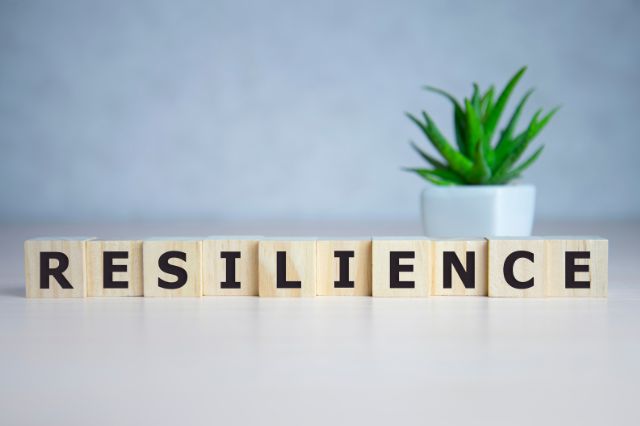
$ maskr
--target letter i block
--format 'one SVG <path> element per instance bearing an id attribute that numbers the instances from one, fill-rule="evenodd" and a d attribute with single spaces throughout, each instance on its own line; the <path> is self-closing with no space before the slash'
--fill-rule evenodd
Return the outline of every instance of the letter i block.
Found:
<path id="1" fill-rule="evenodd" d="M 423 237 L 389 237 L 385 238 L 375 238 L 372 242 L 372 293 L 374 297 L 424 297 L 429 296 L 431 275 L 431 240 Z"/>
<path id="2" fill-rule="evenodd" d="M 528 238 L 520 237 L 508 238 L 490 238 L 488 244 L 488 269 L 489 289 L 488 293 L 490 297 L 545 297 L 545 261 L 544 240 L 536 237 Z"/>
<path id="3" fill-rule="evenodd" d="M 115 296 L 143 296 L 142 246 L 142 241 L 118 240 L 92 240 L 87 243 L 87 274 L 88 296 L 92 297 Z"/>
<path id="4" fill-rule="evenodd" d="M 608 284 L 608 240 L 596 237 L 557 237 L 545 239 L 546 279 L 547 283 L 546 296 L 573 297 L 606 297 Z"/>
<path id="5" fill-rule="evenodd" d="M 144 297 L 202 297 L 202 240 L 184 238 L 180 239 L 168 238 L 155 238 L 143 241 L 143 269 Z"/>
<path id="6" fill-rule="evenodd" d="M 487 281 L 487 240 L 483 238 L 477 239 L 454 239 L 433 241 L 432 252 L 433 263 L 432 267 L 433 273 L 431 295 L 487 296 L 488 292 Z"/>
<path id="7" fill-rule="evenodd" d="M 90 238 L 80 237 L 78 238 L 44 238 L 27 240 L 24 244 L 24 257 L 26 294 L 27 298 L 49 298 L 86 297 L 87 293 L 86 274 L 86 243 Z"/>
<path id="8" fill-rule="evenodd" d="M 204 295 L 220 296 L 224 295 L 241 296 L 258 296 L 258 242 L 261 237 L 222 237 L 216 236 L 207 238 L 203 242 L 203 259 Z"/>
<path id="9" fill-rule="evenodd" d="M 316 239 L 267 239 L 259 242 L 259 296 L 264 297 L 310 297 L 316 295 Z"/>
<path id="10" fill-rule="evenodd" d="M 363 239 L 346 238 L 341 240 L 331 239 L 317 241 L 317 295 L 324 296 L 371 296 L 371 238 Z"/>

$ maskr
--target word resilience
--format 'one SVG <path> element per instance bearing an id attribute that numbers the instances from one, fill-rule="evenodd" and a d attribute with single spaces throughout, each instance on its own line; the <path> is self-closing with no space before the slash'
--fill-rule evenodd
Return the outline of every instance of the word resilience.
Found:
<path id="1" fill-rule="evenodd" d="M 606 297 L 608 280 L 608 240 L 595 237 L 564 237 L 433 239 L 423 237 L 345 238 L 320 239 L 306 238 L 211 237 L 202 239 L 178 238 L 156 238 L 144 240 L 102 240 L 90 238 L 41 238 L 24 241 L 26 295 L 31 298 L 54 297 L 143 296 L 147 297 L 252 296 L 336 296 L 419 297 L 446 295 L 505 297 Z"/>

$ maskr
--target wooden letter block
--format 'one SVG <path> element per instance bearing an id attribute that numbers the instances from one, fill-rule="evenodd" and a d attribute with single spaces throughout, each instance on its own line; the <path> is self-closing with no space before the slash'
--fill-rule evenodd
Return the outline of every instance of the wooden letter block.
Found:
<path id="1" fill-rule="evenodd" d="M 316 296 L 316 241 L 309 239 L 268 239 L 259 242 L 259 296 L 264 297 L 282 296 L 287 297 Z"/>
<path id="2" fill-rule="evenodd" d="M 87 242 L 87 276 L 88 296 L 92 297 L 113 296 L 143 296 L 142 252 L 142 242 L 125 240 L 119 241 L 93 240 Z"/>
<path id="3" fill-rule="evenodd" d="M 374 238 L 372 242 L 372 293 L 374 297 L 425 297 L 429 295 L 431 275 L 431 240 L 421 237 L 396 237 L 392 238 Z"/>
<path id="4" fill-rule="evenodd" d="M 547 275 L 546 280 L 547 284 L 546 295 L 552 297 L 556 296 L 565 297 L 606 297 L 608 284 L 608 240 L 595 237 L 557 237 L 545 239 L 545 262 Z"/>
<path id="5" fill-rule="evenodd" d="M 86 243 L 90 238 L 79 237 L 81 238 L 47 238 L 26 240 L 24 244 L 24 256 L 25 274 L 26 296 L 30 298 L 43 298 L 86 297 L 87 293 L 86 274 Z"/>
<path id="6" fill-rule="evenodd" d="M 488 265 L 489 297 L 545 297 L 545 261 L 544 240 L 537 238 L 513 237 L 515 238 L 489 238 L 488 253 L 489 260 Z"/>
<path id="7" fill-rule="evenodd" d="M 457 239 L 439 240 L 433 241 L 432 252 L 433 263 L 432 268 L 433 273 L 431 295 L 487 296 L 488 292 L 487 281 L 487 248 L 488 244 L 486 239 L 471 239 L 467 240 Z"/>
<path id="8" fill-rule="evenodd" d="M 258 296 L 258 245 L 259 237 L 216 237 L 204 239 L 202 248 L 203 252 L 204 295 L 219 296 L 225 295 L 238 296 Z"/>
<path id="9" fill-rule="evenodd" d="M 197 297 L 202 296 L 202 241 L 193 239 L 182 239 L 156 238 L 158 239 L 145 240 L 143 244 L 143 267 L 144 297 Z"/>
<path id="10" fill-rule="evenodd" d="M 317 240 L 317 295 L 324 296 L 371 296 L 371 239 L 346 239 L 340 240 Z"/>

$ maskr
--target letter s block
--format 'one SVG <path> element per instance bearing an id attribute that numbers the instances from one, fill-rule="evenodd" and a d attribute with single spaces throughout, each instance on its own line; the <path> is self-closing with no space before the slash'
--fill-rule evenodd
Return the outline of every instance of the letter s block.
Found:
<path id="1" fill-rule="evenodd" d="M 143 241 L 143 269 L 144 297 L 199 297 L 203 295 L 202 278 L 202 240 L 188 239 L 155 238 Z"/>
<path id="2" fill-rule="evenodd" d="M 608 240 L 596 237 L 559 237 L 545 239 L 545 247 L 547 282 L 546 296 L 554 297 L 606 297 L 608 284 Z"/>
<path id="3" fill-rule="evenodd" d="M 311 239 L 267 239 L 259 242 L 259 296 L 264 297 L 311 297 L 316 295 L 316 241 Z"/>
<path id="4" fill-rule="evenodd" d="M 493 297 L 544 297 L 546 285 L 544 240 L 536 237 L 528 238 L 522 237 L 506 238 L 490 238 L 488 244 L 488 275 L 489 285 L 488 296 Z"/>
<path id="5" fill-rule="evenodd" d="M 431 275 L 431 240 L 423 237 L 389 237 L 385 238 L 374 238 L 372 242 L 372 296 L 377 297 L 425 297 L 429 295 Z"/>
<path id="6" fill-rule="evenodd" d="M 44 238 L 27 240 L 24 244 L 24 256 L 26 297 L 31 298 L 47 298 L 86 297 L 87 293 L 86 276 L 86 243 L 90 238 L 78 237 L 80 238 Z"/>
<path id="7" fill-rule="evenodd" d="M 487 296 L 488 292 L 487 281 L 487 239 L 460 239 L 434 240 L 432 255 L 433 263 L 432 267 L 433 273 L 431 295 Z"/>

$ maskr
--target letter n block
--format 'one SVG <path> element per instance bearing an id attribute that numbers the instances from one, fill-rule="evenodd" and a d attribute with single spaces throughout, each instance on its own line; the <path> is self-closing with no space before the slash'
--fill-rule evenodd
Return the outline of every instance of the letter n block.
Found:
<path id="1" fill-rule="evenodd" d="M 88 296 L 92 297 L 127 296 L 143 296 L 142 251 L 142 241 L 128 240 L 93 240 L 87 242 L 87 276 Z"/>
<path id="2" fill-rule="evenodd" d="M 371 296 L 371 238 L 361 239 L 346 238 L 346 239 L 317 240 L 317 295 L 324 296 Z"/>
<path id="3" fill-rule="evenodd" d="M 375 238 L 372 242 L 372 296 L 377 297 L 425 297 L 429 295 L 431 275 L 431 240 L 421 237 L 389 237 L 385 238 Z"/>
<path id="4" fill-rule="evenodd" d="M 479 239 L 463 239 L 437 240 L 433 241 L 432 252 L 433 265 L 432 266 L 433 274 L 431 295 L 487 296 L 488 292 L 487 281 L 487 248 L 488 244 L 485 238 Z"/>
<path id="5" fill-rule="evenodd" d="M 225 295 L 238 296 L 258 296 L 258 246 L 260 237 L 216 237 L 210 237 L 203 241 L 203 275 L 204 279 L 203 288 L 205 296 L 221 296 Z"/>
<path id="6" fill-rule="evenodd" d="M 560 297 L 606 297 L 608 284 L 608 240 L 596 237 L 557 237 L 545 239 L 545 247 L 547 282 L 546 295 Z"/>
<path id="7" fill-rule="evenodd" d="M 259 242 L 259 296 L 264 297 L 310 297 L 316 295 L 316 241 L 309 239 L 268 239 Z"/>
<path id="8" fill-rule="evenodd" d="M 544 240 L 536 237 L 528 238 L 490 238 L 488 244 L 488 260 L 489 297 L 544 297 L 546 285 L 545 278 L 545 261 Z"/>
<path id="9" fill-rule="evenodd" d="M 187 239 L 155 238 L 143 241 L 143 269 L 144 297 L 202 297 L 202 240 Z"/>
<path id="10" fill-rule="evenodd" d="M 49 298 L 86 297 L 87 293 L 86 274 L 86 243 L 90 238 L 78 237 L 80 238 L 51 238 L 31 239 L 24 242 L 24 256 L 26 297 L 31 298 Z"/>

